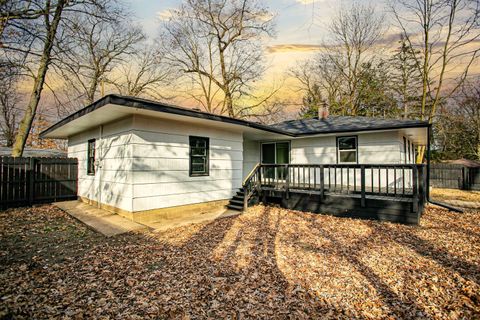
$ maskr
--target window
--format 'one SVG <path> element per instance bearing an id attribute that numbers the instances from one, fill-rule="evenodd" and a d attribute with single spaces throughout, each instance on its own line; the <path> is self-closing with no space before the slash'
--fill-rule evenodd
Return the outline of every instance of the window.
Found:
<path id="1" fill-rule="evenodd" d="M 88 141 L 87 161 L 87 174 L 90 175 L 94 175 L 95 173 L 95 139 L 92 139 Z"/>
<path id="2" fill-rule="evenodd" d="M 337 163 L 357 163 L 357 136 L 350 136 L 348 137 L 337 137 Z"/>
<path id="3" fill-rule="evenodd" d="M 209 138 L 201 137 L 190 136 L 190 176 L 205 176 L 209 174 Z"/>

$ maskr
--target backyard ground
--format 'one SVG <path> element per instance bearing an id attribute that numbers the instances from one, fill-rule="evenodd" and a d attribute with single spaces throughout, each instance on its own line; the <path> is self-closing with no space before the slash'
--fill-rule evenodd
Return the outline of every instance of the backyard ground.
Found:
<path id="1" fill-rule="evenodd" d="M 472 211 L 460 214 L 429 207 L 422 218 L 420 226 L 408 226 L 390 223 L 330 217 L 261 206 L 251 207 L 247 214 L 174 229 L 163 233 L 141 233 L 105 238 L 95 233 L 54 207 L 49 205 L 32 208 L 0 211 L 0 318 L 115 318 L 229 318 L 233 319 L 256 318 L 415 318 L 458 319 L 480 318 L 480 213 Z"/>
<path id="2" fill-rule="evenodd" d="M 457 200 L 471 202 L 476 202 L 480 204 L 480 191 L 469 191 L 454 189 L 432 188 L 430 196 L 433 199 L 441 201 L 450 200 Z"/>

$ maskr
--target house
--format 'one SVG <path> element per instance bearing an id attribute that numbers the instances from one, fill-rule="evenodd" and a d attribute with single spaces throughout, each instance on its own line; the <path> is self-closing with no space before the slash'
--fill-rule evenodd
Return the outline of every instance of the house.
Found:
<path id="1" fill-rule="evenodd" d="M 79 158 L 78 192 L 81 199 L 136 220 L 146 219 L 153 213 L 165 212 L 171 214 L 198 210 L 199 206 L 224 206 L 230 201 L 230 208 L 241 209 L 258 200 L 277 202 L 289 208 L 351 216 L 359 216 L 412 223 L 418 222 L 425 198 L 425 172 L 422 165 L 415 165 L 415 146 L 429 144 L 429 124 L 423 121 L 378 119 L 362 117 L 333 117 L 288 121 L 270 126 L 137 98 L 115 95 L 108 95 L 60 121 L 41 134 L 43 138 L 68 139 L 68 156 Z"/>

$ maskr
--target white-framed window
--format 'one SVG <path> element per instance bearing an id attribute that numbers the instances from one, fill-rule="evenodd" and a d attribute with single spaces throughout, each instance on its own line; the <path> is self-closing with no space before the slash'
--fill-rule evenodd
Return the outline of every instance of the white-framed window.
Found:
<path id="1" fill-rule="evenodd" d="M 337 163 L 358 163 L 358 136 L 344 136 L 342 137 L 337 137 Z"/>

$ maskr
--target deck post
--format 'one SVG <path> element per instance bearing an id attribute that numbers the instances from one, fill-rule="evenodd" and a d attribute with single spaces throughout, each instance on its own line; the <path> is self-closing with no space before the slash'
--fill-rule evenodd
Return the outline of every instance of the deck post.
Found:
<path id="1" fill-rule="evenodd" d="M 257 180 L 258 178 L 257 187 L 257 191 L 259 194 L 259 196 L 261 191 L 262 185 L 262 176 L 261 171 L 262 173 L 262 169 L 261 165 L 260 165 L 257 170 L 257 176 L 258 174 Z"/>
<path id="2" fill-rule="evenodd" d="M 365 181 L 365 165 L 361 165 L 361 206 L 364 207 L 366 206 L 366 195 L 365 188 L 366 190 Z"/>
<path id="3" fill-rule="evenodd" d="M 412 196 L 413 208 L 413 212 L 417 213 L 418 211 L 418 200 L 419 202 L 418 193 L 418 169 L 417 165 L 413 165 L 412 168 L 412 179 L 413 185 Z"/>
<path id="4" fill-rule="evenodd" d="M 323 201 L 324 197 L 324 166 L 322 165 L 320 165 L 320 186 L 321 198 Z"/>
<path id="5" fill-rule="evenodd" d="M 289 198 L 289 188 L 290 182 L 289 165 L 287 164 L 285 165 L 286 179 L 285 196 L 288 201 Z"/>
<path id="6" fill-rule="evenodd" d="M 245 185 L 243 188 L 244 195 L 243 202 L 243 211 L 247 211 L 248 205 L 248 193 L 247 188 Z"/>
<path id="7" fill-rule="evenodd" d="M 424 185 L 425 179 L 425 173 L 423 165 L 420 165 L 418 169 L 419 183 L 418 190 L 419 196 L 419 200 L 422 205 L 425 201 L 425 195 L 426 197 L 425 188 L 425 183 Z"/>

